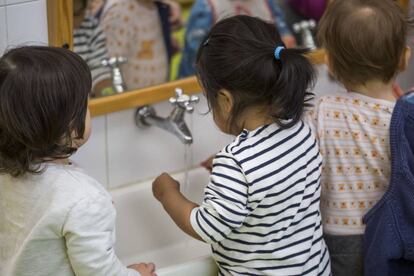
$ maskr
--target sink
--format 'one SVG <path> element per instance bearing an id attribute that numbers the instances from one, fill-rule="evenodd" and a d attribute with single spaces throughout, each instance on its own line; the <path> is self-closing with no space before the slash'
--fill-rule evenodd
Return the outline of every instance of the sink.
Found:
<path id="1" fill-rule="evenodd" d="M 169 217 L 161 205 L 152 195 L 152 179 L 140 183 L 112 190 L 111 192 L 117 212 L 116 230 L 117 234 L 116 252 L 118 256 L 125 265 L 142 262 L 152 262 L 156 264 L 158 276 L 193 275 L 204 276 L 217 275 L 217 268 L 211 256 L 211 251 L 209 245 L 194 239 L 182 232 Z M 203 197 L 204 189 L 209 179 L 209 173 L 204 169 L 199 168 L 188 171 L 189 185 L 183 193 L 192 201 L 200 203 Z M 185 173 L 179 173 L 172 176 L 180 182 L 185 183 Z"/>

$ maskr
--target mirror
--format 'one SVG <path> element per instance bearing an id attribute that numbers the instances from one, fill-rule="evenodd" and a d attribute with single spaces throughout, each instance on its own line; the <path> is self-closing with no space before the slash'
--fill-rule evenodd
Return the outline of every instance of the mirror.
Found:
<path id="1" fill-rule="evenodd" d="M 147 87 L 194 75 L 193 64 L 198 46 L 202 38 L 206 35 L 212 24 L 221 18 L 233 14 L 246 14 L 260 17 L 269 21 L 273 21 L 281 32 L 286 45 L 290 47 L 305 45 L 309 47 L 315 47 L 313 32 L 316 23 L 308 19 L 318 19 L 323 13 L 327 0 L 314 0 L 310 1 L 296 0 L 149 0 L 73 0 L 73 50 L 82 56 L 88 63 L 91 69 L 93 78 L 93 97 L 96 98 L 116 94 Z"/>

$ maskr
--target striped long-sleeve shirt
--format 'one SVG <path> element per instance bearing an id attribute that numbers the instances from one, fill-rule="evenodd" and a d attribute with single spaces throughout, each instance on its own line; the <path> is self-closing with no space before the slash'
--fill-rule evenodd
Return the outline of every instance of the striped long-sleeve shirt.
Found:
<path id="1" fill-rule="evenodd" d="M 330 275 L 329 254 L 322 237 L 322 225 L 319 205 L 320 201 L 320 181 L 322 160 L 315 138 L 306 124 L 301 122 L 290 129 L 281 129 L 275 124 L 267 125 L 252 131 L 244 130 L 233 143 L 227 146 L 215 157 L 210 182 L 206 188 L 204 200 L 200 207 L 194 209 L 191 214 L 191 225 L 203 240 L 211 244 L 214 257 L 220 268 L 220 275 Z"/>
<path id="2" fill-rule="evenodd" d="M 98 83 L 103 80 L 107 79 L 111 80 L 111 72 L 109 68 L 101 65 L 101 60 L 109 58 L 106 46 L 106 38 L 99 24 L 99 21 L 95 17 L 91 16 L 86 16 L 82 22 L 79 28 L 75 29 L 73 38 L 74 42 L 74 52 L 81 56 L 87 63 L 91 71 L 92 79 L 93 83 L 93 87 Z"/>

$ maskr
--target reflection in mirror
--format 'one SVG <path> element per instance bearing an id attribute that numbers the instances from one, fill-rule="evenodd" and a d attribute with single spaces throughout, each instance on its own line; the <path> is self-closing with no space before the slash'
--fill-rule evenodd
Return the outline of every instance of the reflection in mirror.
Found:
<path id="1" fill-rule="evenodd" d="M 198 47 L 213 24 L 222 18 L 238 14 L 245 14 L 259 17 L 274 23 L 279 30 L 287 47 L 302 47 L 315 48 L 314 31 L 315 23 L 321 16 L 328 0 L 166 0 L 73 0 L 74 26 L 74 51 L 81 55 L 88 63 L 92 71 L 93 83 L 93 97 L 105 96 L 155 85 L 179 78 L 191 76 L 195 74 L 194 64 Z"/>

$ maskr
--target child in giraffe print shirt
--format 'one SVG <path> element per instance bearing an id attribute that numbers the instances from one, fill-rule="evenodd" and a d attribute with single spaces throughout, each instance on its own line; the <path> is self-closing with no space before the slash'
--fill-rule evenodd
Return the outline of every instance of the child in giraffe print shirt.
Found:
<path id="1" fill-rule="evenodd" d="M 364 215 L 380 200 L 388 186 L 391 170 L 389 138 L 389 125 L 395 102 L 393 87 L 398 72 L 404 70 L 411 51 L 406 46 L 406 22 L 403 11 L 392 0 L 374 1 L 351 0 L 345 1 L 335 0 L 330 4 L 320 23 L 319 38 L 327 52 L 327 61 L 330 71 L 344 86 L 348 92 L 322 97 L 309 114 L 309 120 L 318 138 L 321 152 L 324 158 L 323 171 L 321 181 L 322 188 L 321 207 L 325 237 L 331 256 L 333 275 L 363 275 L 362 241 L 365 228 L 363 220 Z"/>
<path id="2" fill-rule="evenodd" d="M 107 38 L 107 42 L 106 46 L 110 57 L 122 56 L 128 59 L 127 63 L 120 66 L 123 74 L 126 86 L 129 90 L 142 88 L 163 83 L 168 80 L 168 76 L 169 64 L 166 45 L 163 37 L 163 33 L 160 16 L 155 1 L 141 0 L 89 0 L 88 12 L 99 19 L 99 24 Z"/>

